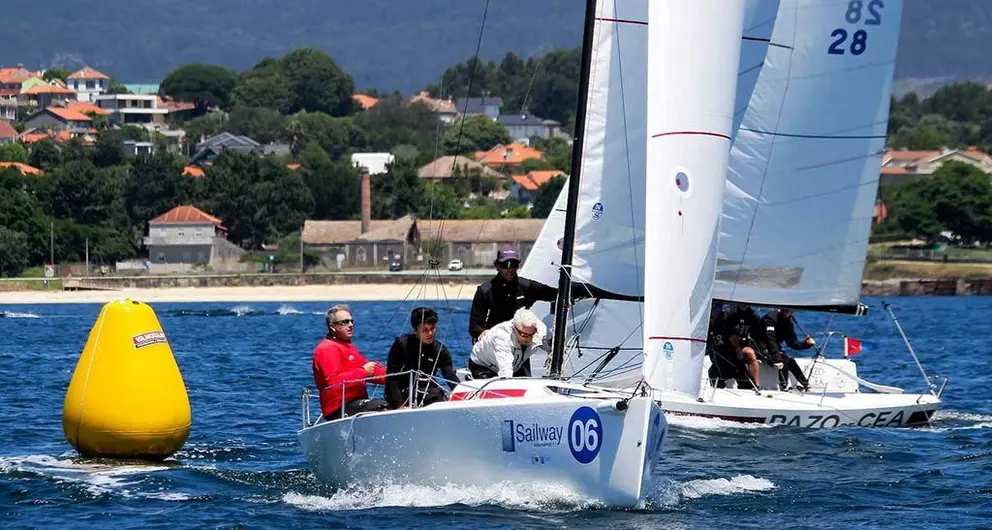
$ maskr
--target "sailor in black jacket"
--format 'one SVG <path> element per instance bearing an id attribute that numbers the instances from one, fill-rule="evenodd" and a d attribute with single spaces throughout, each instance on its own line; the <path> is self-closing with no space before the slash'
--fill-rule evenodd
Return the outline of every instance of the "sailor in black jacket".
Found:
<path id="1" fill-rule="evenodd" d="M 749 304 L 736 303 L 731 305 L 731 310 L 726 314 L 723 334 L 731 344 L 731 350 L 744 365 L 751 381 L 756 388 L 760 388 L 760 370 L 757 353 L 764 350 L 764 337 L 761 320 Z"/>
<path id="2" fill-rule="evenodd" d="M 453 367 L 452 355 L 444 345 L 435 339 L 435 332 L 438 319 L 437 313 L 432 309 L 424 307 L 417 307 L 411 312 L 411 322 L 414 332 L 396 338 L 388 353 L 385 396 L 392 409 L 410 405 L 411 374 L 414 378 L 415 392 L 415 401 L 421 405 L 428 405 L 446 399 L 444 392 L 432 376 L 438 371 L 452 390 L 457 386 L 458 379 Z M 402 373 L 419 370 L 420 374 Z"/>
<path id="3" fill-rule="evenodd" d="M 474 344 L 486 330 L 498 324 L 511 320 L 518 308 L 529 308 L 537 301 L 555 301 L 557 290 L 539 283 L 518 277 L 517 272 L 521 262 L 516 249 L 511 247 L 504 247 L 499 250 L 494 264 L 498 271 L 497 275 L 478 287 L 472 302 L 468 329 Z"/>
<path id="4" fill-rule="evenodd" d="M 800 390 L 804 391 L 808 390 L 808 380 L 796 361 L 781 350 L 781 343 L 785 342 L 788 347 L 794 350 L 805 350 L 815 346 L 815 341 L 808 335 L 803 342 L 799 341 L 793 326 L 793 314 L 790 309 L 784 308 L 766 313 L 762 318 L 762 324 L 765 329 L 766 357 L 769 362 L 778 369 L 781 390 L 788 389 L 788 376 L 785 372 L 786 368 L 796 379 Z"/>

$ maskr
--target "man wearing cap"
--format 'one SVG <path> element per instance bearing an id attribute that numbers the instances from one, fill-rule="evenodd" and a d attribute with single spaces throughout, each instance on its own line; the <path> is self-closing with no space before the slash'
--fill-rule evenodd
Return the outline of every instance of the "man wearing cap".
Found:
<path id="1" fill-rule="evenodd" d="M 473 343 L 477 341 L 491 328 L 503 322 L 511 321 L 518 308 L 530 308 L 536 301 L 554 301 L 557 293 L 556 289 L 519 277 L 517 273 L 521 262 L 516 248 L 507 246 L 500 249 L 494 262 L 497 272 L 495 276 L 478 287 L 471 306 L 469 330 Z"/>

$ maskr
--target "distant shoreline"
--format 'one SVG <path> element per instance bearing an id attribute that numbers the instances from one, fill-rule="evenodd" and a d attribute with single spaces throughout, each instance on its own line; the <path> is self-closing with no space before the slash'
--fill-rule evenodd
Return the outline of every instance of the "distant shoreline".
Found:
<path id="1" fill-rule="evenodd" d="M 362 301 L 389 301 L 420 300 L 432 302 L 450 300 L 472 300 L 476 287 L 467 284 L 450 286 L 406 284 L 346 284 L 338 285 L 262 286 L 199 287 L 147 288 L 126 288 L 111 290 L 51 291 L 0 291 L 0 305 L 64 304 L 73 303 L 102 303 L 125 298 L 146 302 L 170 303 L 175 302 L 311 302 L 344 303 Z"/>

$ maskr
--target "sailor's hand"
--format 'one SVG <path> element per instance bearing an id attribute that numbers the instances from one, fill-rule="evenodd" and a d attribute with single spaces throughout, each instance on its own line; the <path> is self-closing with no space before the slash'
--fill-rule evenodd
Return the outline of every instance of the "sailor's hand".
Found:
<path id="1" fill-rule="evenodd" d="M 784 367 L 784 363 L 780 362 L 776 362 L 778 363 L 773 363 L 773 366 L 778 370 L 782 370 Z"/>
<path id="2" fill-rule="evenodd" d="M 812 337 L 808 336 L 807 336 L 805 340 L 806 345 L 811 347 L 816 345 L 814 344 L 816 344 L 814 339 Z"/>
<path id="3" fill-rule="evenodd" d="M 366 372 L 370 376 L 374 374 L 375 366 L 376 368 L 376 363 L 374 362 L 367 362 L 363 367 Z"/>

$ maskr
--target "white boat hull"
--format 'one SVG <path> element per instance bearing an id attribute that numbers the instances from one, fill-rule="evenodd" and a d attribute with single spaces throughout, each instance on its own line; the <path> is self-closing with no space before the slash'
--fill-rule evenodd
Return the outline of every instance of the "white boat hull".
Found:
<path id="1" fill-rule="evenodd" d="M 617 410 L 623 395 L 597 392 L 580 386 L 536 378 L 465 382 L 454 390 L 455 400 L 419 408 L 365 414 L 306 427 L 297 433 L 308 461 L 318 479 L 334 487 L 412 484 L 437 487 L 449 485 L 488 486 L 497 483 L 542 483 L 569 490 L 613 506 L 632 507 L 642 502 L 650 485 L 653 468 L 658 459 L 667 424 L 659 405 L 647 397 L 633 397 Z M 571 395 L 554 391 L 554 387 L 567 388 Z M 471 395 L 484 384 L 484 394 Z"/>
<path id="2" fill-rule="evenodd" d="M 662 400 L 665 413 L 718 418 L 729 421 L 811 428 L 826 428 L 850 426 L 867 427 L 901 427 L 928 424 L 933 420 L 941 405 L 940 397 L 929 394 L 884 393 L 866 393 L 860 391 L 855 363 L 845 359 L 824 359 L 796 358 L 797 363 L 809 375 L 810 392 L 789 391 L 785 392 L 777 390 L 778 378 L 774 368 L 762 365 L 760 394 L 751 389 L 713 388 L 706 380 L 698 397 L 669 392 L 658 392 L 655 397 Z M 795 379 L 790 377 L 790 385 L 796 385 Z M 899 389 L 883 387 L 894 391 Z"/>

